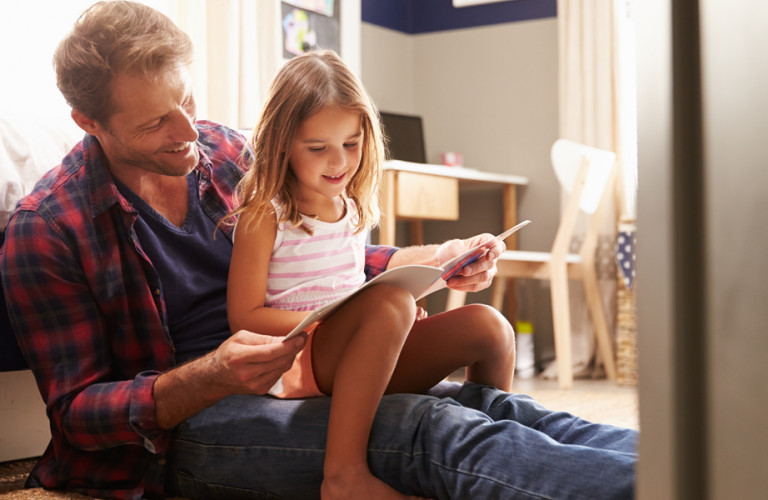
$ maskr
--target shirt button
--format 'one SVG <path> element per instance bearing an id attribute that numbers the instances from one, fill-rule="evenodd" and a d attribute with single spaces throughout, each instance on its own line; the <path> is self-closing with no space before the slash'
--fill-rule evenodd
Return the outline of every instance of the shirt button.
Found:
<path id="1" fill-rule="evenodd" d="M 153 293 L 155 296 L 159 296 L 160 294 L 160 290 L 161 289 L 157 288 L 153 290 Z"/>

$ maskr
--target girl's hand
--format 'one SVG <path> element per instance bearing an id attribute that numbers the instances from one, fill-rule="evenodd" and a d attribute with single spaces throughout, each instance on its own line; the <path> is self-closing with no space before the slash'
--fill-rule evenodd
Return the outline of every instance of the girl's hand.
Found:
<path id="1" fill-rule="evenodd" d="M 426 318 L 428 315 L 427 311 L 423 308 L 419 306 L 417 306 L 416 319 L 414 320 L 418 321 Z"/>
<path id="2" fill-rule="evenodd" d="M 452 258 L 457 256 L 476 246 L 489 241 L 491 245 L 486 254 L 464 268 L 457 274 L 447 281 L 448 287 L 461 291 L 473 292 L 488 288 L 497 272 L 496 262 L 506 248 L 504 242 L 493 235 L 487 233 L 463 240 L 449 240 L 438 247 L 437 254 L 438 263 L 446 262 Z"/>

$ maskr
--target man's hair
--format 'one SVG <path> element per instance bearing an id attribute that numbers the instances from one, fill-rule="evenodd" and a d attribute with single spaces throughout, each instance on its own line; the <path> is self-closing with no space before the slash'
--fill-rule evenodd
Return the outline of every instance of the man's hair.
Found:
<path id="1" fill-rule="evenodd" d="M 60 42 L 54 54 L 54 64 L 58 87 L 70 105 L 98 123 L 105 123 L 115 110 L 115 103 L 111 102 L 111 83 L 117 74 L 125 73 L 150 78 L 160 76 L 165 70 L 192 63 L 193 47 L 190 38 L 165 15 L 143 4 L 127 1 L 103 1 L 95 4 L 85 11 L 76 22 L 70 34 Z"/>
<path id="2" fill-rule="evenodd" d="M 360 114 L 363 131 L 361 164 L 347 186 L 345 195 L 356 203 L 358 214 L 358 230 L 367 229 L 379 223 L 379 190 L 385 153 L 385 145 L 376 106 L 359 80 L 336 53 L 330 50 L 319 50 L 300 55 L 285 63 L 272 81 L 262 113 L 251 140 L 255 157 L 254 163 L 237 186 L 241 204 L 230 216 L 248 212 L 247 222 L 257 221 L 271 211 L 271 200 L 276 199 L 283 206 L 283 222 L 290 222 L 292 226 L 300 227 L 302 220 L 295 199 L 296 177 L 290 166 L 289 152 L 297 130 L 305 120 L 328 105 Z"/>

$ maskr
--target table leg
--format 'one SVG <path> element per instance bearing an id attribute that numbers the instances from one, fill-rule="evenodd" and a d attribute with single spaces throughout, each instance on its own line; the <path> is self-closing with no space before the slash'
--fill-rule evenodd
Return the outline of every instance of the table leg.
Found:
<path id="1" fill-rule="evenodd" d="M 505 185 L 503 195 L 504 219 L 504 228 L 510 228 L 518 222 L 517 215 L 517 187 L 514 185 Z M 514 279 L 506 278 L 506 304 L 507 316 L 509 320 L 513 325 L 517 316 L 517 303 L 514 283 Z M 506 243 L 507 249 L 512 250 L 517 249 L 517 234 L 514 234 L 507 238 Z"/>
<path id="2" fill-rule="evenodd" d="M 383 174 L 382 191 L 382 212 L 379 230 L 379 244 L 384 245 L 395 246 L 396 214 L 396 172 L 389 170 L 385 170 Z"/>

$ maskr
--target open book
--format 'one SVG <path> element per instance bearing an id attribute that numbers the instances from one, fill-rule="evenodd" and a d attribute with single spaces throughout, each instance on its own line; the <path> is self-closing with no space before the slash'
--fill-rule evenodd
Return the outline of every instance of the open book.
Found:
<path id="1" fill-rule="evenodd" d="M 458 273 L 465 267 L 483 256 L 493 244 L 493 239 L 469 250 L 445 263 L 442 268 L 422 265 L 409 265 L 393 268 L 383 272 L 363 285 L 355 291 L 348 295 L 314 310 L 286 336 L 286 339 L 296 335 L 318 321 L 325 319 L 348 301 L 367 287 L 379 284 L 389 284 L 398 286 L 407 290 L 417 300 L 447 286 L 446 281 Z M 504 240 L 516 231 L 529 224 L 531 220 L 525 220 L 497 236 L 497 239 Z"/>

